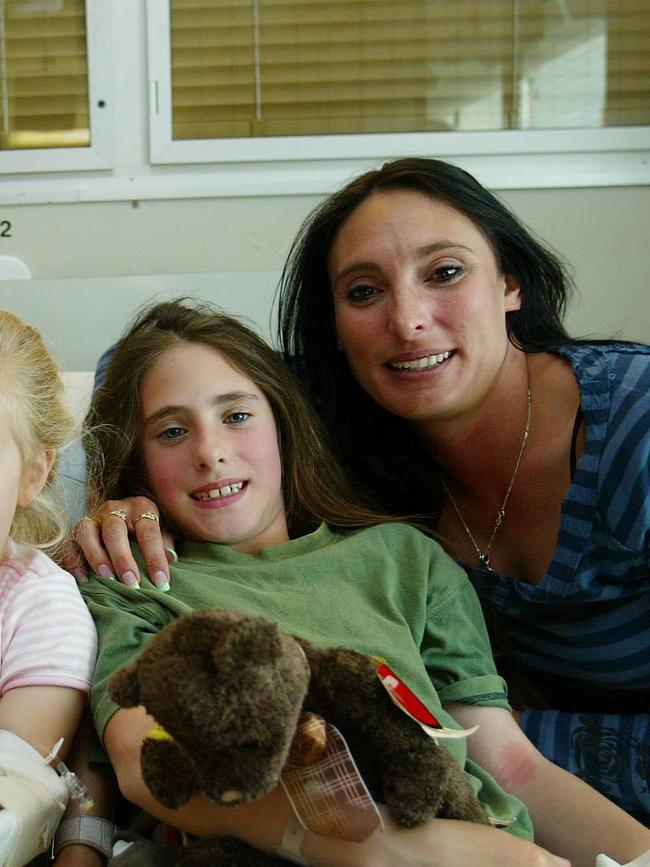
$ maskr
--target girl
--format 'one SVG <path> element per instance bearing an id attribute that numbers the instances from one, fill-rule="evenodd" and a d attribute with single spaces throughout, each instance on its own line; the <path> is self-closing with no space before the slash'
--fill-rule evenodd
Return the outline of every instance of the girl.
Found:
<path id="1" fill-rule="evenodd" d="M 61 737 L 64 741 L 59 756 L 65 755 L 79 721 L 89 688 L 96 651 L 96 635 L 93 623 L 71 576 L 61 570 L 41 549 L 51 547 L 61 540 L 66 528 L 53 496 L 56 458 L 73 425 L 62 401 L 63 389 L 56 368 L 38 333 L 11 313 L 0 310 L 0 769 L 0 864 L 18 867 L 46 849 L 69 796 L 59 775 L 43 759 Z"/>
<path id="2" fill-rule="evenodd" d="M 237 321 L 204 308 L 176 302 L 157 305 L 141 315 L 120 342 L 89 412 L 89 479 L 91 499 L 119 498 L 132 491 L 154 499 L 181 544 L 170 587 L 157 588 L 140 560 L 141 583 L 130 586 L 97 576 L 83 587 L 100 634 L 100 650 L 93 688 L 94 719 L 126 797 L 155 816 L 196 835 L 231 834 L 269 852 L 279 848 L 291 809 L 280 787 L 264 799 L 229 810 L 196 796 L 183 808 L 169 811 L 156 802 L 142 781 L 139 758 L 141 742 L 154 723 L 142 709 L 118 709 L 108 696 L 108 682 L 166 623 L 188 611 L 217 605 L 275 618 L 283 628 L 322 645 L 341 645 L 382 656 L 446 725 L 481 726 L 470 739 L 451 742 L 449 747 L 470 778 L 489 815 L 514 820 L 507 831 L 442 819 L 411 831 L 390 825 L 360 844 L 326 839 L 308 832 L 293 857 L 320 867 L 421 865 L 425 867 L 470 867 L 480 851 L 482 867 L 567 864 L 532 843 L 529 815 L 518 797 L 528 805 L 541 845 L 571 857 L 574 867 L 592 867 L 597 853 L 604 849 L 623 862 L 650 848 L 650 833 L 578 780 L 551 765 L 534 750 L 511 719 L 502 681 L 495 674 L 478 602 L 465 575 L 433 541 L 409 526 L 387 521 L 360 502 L 324 443 L 321 433 L 289 372 L 268 345 Z M 105 530 L 126 520 L 126 512 L 110 506 L 101 519 Z M 157 524 L 157 513 L 148 509 L 133 519 L 136 526 Z"/>

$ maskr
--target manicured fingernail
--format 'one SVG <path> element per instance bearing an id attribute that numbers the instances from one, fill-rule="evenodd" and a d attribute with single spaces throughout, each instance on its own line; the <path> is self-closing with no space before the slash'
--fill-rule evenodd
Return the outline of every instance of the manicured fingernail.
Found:
<path id="1" fill-rule="evenodd" d="M 163 592 L 169 592 L 170 588 L 170 585 L 166 575 L 163 571 L 156 571 L 153 576 L 153 582 L 159 591 Z"/>
<path id="2" fill-rule="evenodd" d="M 78 583 L 88 583 L 88 577 L 84 571 L 80 569 L 76 569 L 73 571 L 73 575 Z"/>
<path id="3" fill-rule="evenodd" d="M 173 565 L 177 564 L 179 559 L 177 553 L 173 547 L 170 546 L 165 548 L 166 553 L 169 564 L 170 563 Z"/>
<path id="4" fill-rule="evenodd" d="M 105 564 L 101 564 L 97 569 L 97 573 L 100 577 L 107 578 L 115 578 L 109 566 Z"/>
<path id="5" fill-rule="evenodd" d="M 130 587 L 139 588 L 140 584 L 138 579 L 136 575 L 131 571 L 126 571 L 121 577 L 122 582 Z"/>

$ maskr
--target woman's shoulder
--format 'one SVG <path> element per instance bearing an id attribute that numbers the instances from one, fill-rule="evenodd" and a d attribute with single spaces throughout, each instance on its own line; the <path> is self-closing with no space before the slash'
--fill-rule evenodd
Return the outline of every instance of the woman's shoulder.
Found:
<path id="1" fill-rule="evenodd" d="M 600 371 L 616 369 L 626 370 L 632 368 L 643 370 L 650 370 L 650 345 L 636 342 L 603 340 L 599 341 L 573 343 L 557 348 L 555 352 L 569 360 L 574 368 L 586 372 L 596 373 Z"/>

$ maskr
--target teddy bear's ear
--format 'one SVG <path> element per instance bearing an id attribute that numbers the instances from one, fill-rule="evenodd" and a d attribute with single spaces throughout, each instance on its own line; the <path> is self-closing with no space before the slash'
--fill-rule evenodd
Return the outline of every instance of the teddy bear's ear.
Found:
<path id="1" fill-rule="evenodd" d="M 282 652 L 281 632 L 276 623 L 262 618 L 250 618 L 229 625 L 215 643 L 212 650 L 212 655 L 216 668 L 228 663 L 241 665 L 242 661 L 248 659 L 256 659 L 269 662 L 276 660 Z"/>
<path id="2" fill-rule="evenodd" d="M 137 663 L 130 666 L 125 666 L 113 675 L 109 684 L 109 692 L 113 700 L 123 708 L 139 706 L 140 702 L 140 695 L 139 684 L 137 676 Z"/>

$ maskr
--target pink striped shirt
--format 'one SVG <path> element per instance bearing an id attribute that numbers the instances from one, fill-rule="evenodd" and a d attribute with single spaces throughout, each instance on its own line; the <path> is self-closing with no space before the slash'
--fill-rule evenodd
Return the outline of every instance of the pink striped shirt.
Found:
<path id="1" fill-rule="evenodd" d="M 28 686 L 63 686 L 89 692 L 97 649 L 97 636 L 94 624 L 72 576 L 65 572 L 40 550 L 8 540 L 7 554 L 0 564 L 0 697 L 9 689 Z"/>

